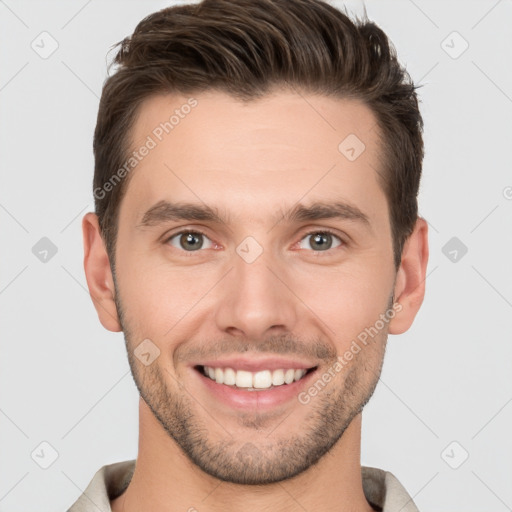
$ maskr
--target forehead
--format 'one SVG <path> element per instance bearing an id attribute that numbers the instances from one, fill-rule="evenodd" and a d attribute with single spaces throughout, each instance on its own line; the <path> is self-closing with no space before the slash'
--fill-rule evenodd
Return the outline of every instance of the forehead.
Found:
<path id="1" fill-rule="evenodd" d="M 370 146 L 379 139 L 376 119 L 370 108 L 358 100 L 333 98 L 319 95 L 312 95 L 290 92 L 275 92 L 260 99 L 242 102 L 224 93 L 211 91 L 192 96 L 162 95 L 150 97 L 141 104 L 132 134 L 135 149 L 149 134 L 158 145 L 173 146 L 174 157 L 186 157 L 188 162 L 200 162 L 212 156 L 220 158 L 220 151 L 225 150 L 223 161 L 229 163 L 230 155 L 238 159 L 238 155 L 232 151 L 236 148 L 258 151 L 264 146 L 276 153 L 291 152 L 298 157 L 311 156 L 318 163 L 318 150 L 327 151 L 324 159 L 337 160 L 340 156 L 339 143 L 350 135 L 356 135 L 371 153 L 378 148 Z M 190 146 L 198 149 L 193 153 L 189 153 Z M 186 147 L 182 146 L 181 142 L 186 142 Z"/>
<path id="2" fill-rule="evenodd" d="M 360 101 L 280 91 L 250 102 L 244 103 L 224 93 L 211 91 L 192 96 L 164 95 L 151 97 L 141 105 L 132 133 L 132 150 L 137 152 L 144 146 L 151 147 L 138 162 L 131 175 L 126 197 L 131 206 L 130 211 L 138 213 L 160 200 L 185 200 L 225 206 L 232 204 L 234 209 L 260 214 L 262 209 L 296 203 L 302 198 L 312 202 L 319 199 L 364 201 L 370 211 L 375 207 L 375 200 L 385 200 L 377 179 L 381 166 L 379 153 L 380 141 L 376 119 L 372 111 Z"/>

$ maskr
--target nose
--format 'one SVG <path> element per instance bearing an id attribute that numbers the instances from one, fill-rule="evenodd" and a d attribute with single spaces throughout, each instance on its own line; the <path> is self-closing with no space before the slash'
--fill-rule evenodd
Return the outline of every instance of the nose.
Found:
<path id="1" fill-rule="evenodd" d="M 219 293 L 221 294 L 215 316 L 218 328 L 223 332 L 233 335 L 255 340 L 262 339 L 270 334 L 275 335 L 295 331 L 300 301 L 293 292 L 293 285 L 290 281 L 289 273 L 284 265 L 269 257 L 264 251 L 255 261 L 249 263 L 236 253 L 233 258 L 233 268 L 224 279 Z"/>

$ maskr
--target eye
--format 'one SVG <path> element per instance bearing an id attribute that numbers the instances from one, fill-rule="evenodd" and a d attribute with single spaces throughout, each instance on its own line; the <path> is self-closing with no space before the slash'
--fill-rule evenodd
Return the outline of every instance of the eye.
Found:
<path id="1" fill-rule="evenodd" d="M 311 242 L 309 244 L 311 248 L 315 251 L 325 252 L 332 248 L 337 247 L 343 244 L 343 240 L 332 232 L 328 230 L 319 230 L 308 233 L 301 241 L 301 242 L 309 237 L 313 237 Z M 333 238 L 335 238 L 339 241 L 338 245 L 333 247 Z"/>
<path id="2" fill-rule="evenodd" d="M 183 230 L 168 237 L 164 242 L 169 244 L 176 249 L 191 253 L 204 249 L 209 249 L 217 246 L 202 232 L 191 230 Z M 331 249 L 341 246 L 344 242 L 338 235 L 328 230 L 316 230 L 308 233 L 303 237 L 299 243 L 299 248 L 304 249 L 301 245 L 303 240 L 313 237 L 309 243 L 309 248 L 316 252 L 326 252 Z M 333 245 L 333 238 L 338 240 L 337 245 Z"/>
<path id="3" fill-rule="evenodd" d="M 203 248 L 209 249 L 213 247 L 213 243 L 207 238 L 205 234 L 199 231 L 182 231 L 175 234 L 170 237 L 165 241 L 175 248 L 183 250 L 187 252 L 193 252 Z M 204 247 L 204 239 L 208 240 L 207 246 Z M 208 243 L 210 244 L 208 247 Z"/>

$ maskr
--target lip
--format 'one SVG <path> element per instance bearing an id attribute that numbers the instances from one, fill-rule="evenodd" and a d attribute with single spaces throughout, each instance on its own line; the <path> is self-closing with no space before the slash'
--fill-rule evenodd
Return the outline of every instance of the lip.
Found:
<path id="1" fill-rule="evenodd" d="M 256 372 L 264 370 L 291 369 L 310 369 L 318 366 L 318 363 L 314 363 L 296 360 L 272 357 L 259 358 L 251 357 L 236 357 L 234 358 L 230 358 L 197 362 L 192 364 L 193 367 L 202 366 L 207 366 L 215 368 L 231 368 L 235 370 L 243 370 L 252 372 Z"/>
<path id="2" fill-rule="evenodd" d="M 274 408 L 285 404 L 296 399 L 301 391 L 309 386 L 311 381 L 318 372 L 318 368 L 313 369 L 306 374 L 303 378 L 290 384 L 284 384 L 270 389 L 250 391 L 244 390 L 218 383 L 203 374 L 201 370 L 196 367 L 193 372 L 211 397 L 233 409 L 248 411 L 260 411 Z M 215 361 L 215 365 L 219 365 L 219 361 Z M 304 368 L 312 368 L 309 366 L 301 366 Z M 300 370 L 301 367 L 291 366 Z M 283 368 L 281 365 L 275 369 Z"/>

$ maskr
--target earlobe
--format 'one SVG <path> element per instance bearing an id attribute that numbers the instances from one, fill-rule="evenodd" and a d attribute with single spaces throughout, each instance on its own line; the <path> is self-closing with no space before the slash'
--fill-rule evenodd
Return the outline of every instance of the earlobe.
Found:
<path id="1" fill-rule="evenodd" d="M 399 313 L 389 322 L 389 334 L 401 334 L 409 329 L 423 301 L 425 292 L 425 282 L 429 251 L 428 246 L 428 225 L 424 218 L 419 217 L 416 223 L 413 231 L 405 243 L 402 253 L 402 261 L 397 273 L 395 284 L 394 297 L 394 302 L 400 305 Z"/>
<path id="2" fill-rule="evenodd" d="M 82 225 L 84 249 L 84 268 L 89 292 L 100 321 L 105 328 L 113 332 L 118 332 L 122 330 L 118 317 L 116 305 L 114 299 L 115 289 L 109 260 L 105 245 L 101 236 L 97 215 L 93 213 L 87 213 L 82 220 Z"/>

